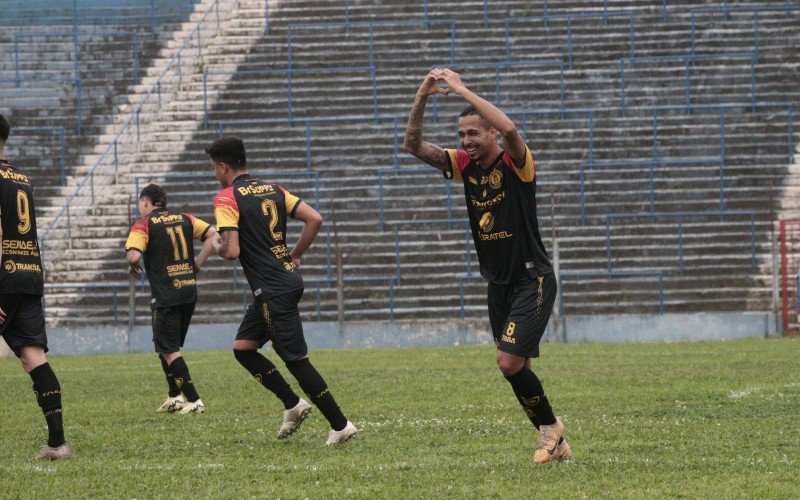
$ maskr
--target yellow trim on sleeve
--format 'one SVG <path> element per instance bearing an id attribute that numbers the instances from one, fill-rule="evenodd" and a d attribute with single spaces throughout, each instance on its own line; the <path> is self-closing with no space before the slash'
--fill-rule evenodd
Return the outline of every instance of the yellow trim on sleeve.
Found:
<path id="1" fill-rule="evenodd" d="M 210 226 L 211 225 L 196 217 L 193 217 L 192 220 L 193 231 L 193 235 L 194 239 L 201 240 Z"/>
<path id="2" fill-rule="evenodd" d="M 223 205 L 215 207 L 214 212 L 218 228 L 234 228 L 238 229 L 238 213 L 228 206 Z"/>
<path id="3" fill-rule="evenodd" d="M 450 167 L 449 171 L 444 172 L 445 177 L 448 179 L 458 180 L 462 180 L 461 172 L 458 167 L 457 156 L 457 150 L 453 149 L 445 148 L 444 150 L 448 157 Z"/>
<path id="4" fill-rule="evenodd" d="M 523 182 L 532 182 L 535 177 L 535 164 L 530 150 L 526 145 L 525 164 L 519 169 L 515 164 L 514 168 L 517 174 Z"/>

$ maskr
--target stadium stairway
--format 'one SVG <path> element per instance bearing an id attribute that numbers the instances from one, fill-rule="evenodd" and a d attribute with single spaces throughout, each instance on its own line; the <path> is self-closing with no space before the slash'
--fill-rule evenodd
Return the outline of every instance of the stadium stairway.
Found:
<path id="1" fill-rule="evenodd" d="M 691 8 L 721 6 L 723 2 L 668 2 L 666 21 L 662 2 L 609 2 L 609 10 L 631 9 L 626 15 L 584 17 L 587 2 L 561 2 L 549 9 L 550 22 L 519 20 L 542 15 L 541 2 L 508 2 L 484 15 L 483 2 L 431 3 L 426 27 L 420 2 L 352 3 L 346 13 L 339 2 L 290 2 L 271 7 L 267 25 L 262 2 L 240 1 L 227 22 L 224 39 L 206 38 L 202 70 L 188 74 L 174 98 L 148 124 L 134 155 L 107 183 L 91 213 L 104 218 L 104 226 L 75 221 L 70 248 L 56 270 L 48 269 L 48 281 L 90 281 L 120 284 L 117 290 L 85 290 L 78 283 L 53 314 L 62 321 L 81 310 L 80 323 L 108 322 L 114 292 L 118 302 L 126 292 L 121 248 L 130 221 L 126 201 L 149 180 L 164 183 L 174 206 L 211 220 L 211 200 L 218 189 L 202 150 L 221 130 L 244 137 L 252 170 L 280 183 L 316 206 L 329 222 L 302 265 L 308 284 L 303 314 L 310 319 L 336 319 L 334 244 L 338 242 L 344 263 L 346 319 L 411 319 L 483 315 L 485 291 L 464 225 L 463 195 L 459 186 L 448 188 L 436 172 L 399 150 L 407 113 L 418 83 L 430 66 L 454 63 L 469 84 L 510 112 L 532 145 L 538 168 L 540 220 L 548 249 L 554 220 L 561 250 L 565 311 L 594 313 L 764 309 L 769 295 L 769 186 L 782 187 L 793 151 L 795 120 L 788 106 L 797 104 L 796 57 L 797 11 L 759 13 L 757 37 L 752 13 L 696 12 L 694 44 L 691 38 Z M 201 305 L 196 314 L 198 321 L 236 321 L 247 299 L 246 286 L 232 264 L 212 259 L 200 277 Z M 455 146 L 455 119 L 463 103 L 438 98 L 427 110 L 426 140 Z M 572 57 L 568 57 L 567 15 L 573 15 Z M 630 18 L 635 22 L 635 62 L 630 61 Z M 139 288 L 138 311 L 146 311 L 146 289 Z M 506 45 L 504 19 L 516 29 Z M 555 190 L 555 215 L 550 210 L 550 190 Z M 686 73 L 692 46 L 697 56 Z M 338 238 L 332 237 L 332 220 L 337 222 Z M 66 306 L 79 297 L 78 309 Z"/>
<path id="2" fill-rule="evenodd" d="M 9 157 L 35 179 L 39 209 L 48 212 L 49 202 L 60 205 L 59 190 L 78 163 L 81 155 L 91 150 L 104 126 L 111 122 L 114 108 L 128 93 L 129 86 L 136 84 L 144 71 L 166 40 L 165 33 L 171 32 L 185 11 L 186 1 L 181 8 L 170 10 L 167 2 L 147 17 L 148 25 L 138 23 L 132 13 L 126 11 L 125 19 L 112 18 L 115 10 L 99 3 L 93 7 L 81 10 L 74 24 L 71 8 L 58 7 L 55 3 L 43 6 L 33 2 L 17 5 L 10 1 L 0 6 L 0 23 L 3 27 L 0 43 L 0 90 L 3 97 L 0 103 L 0 111 L 10 118 L 14 130 L 7 151 Z"/>

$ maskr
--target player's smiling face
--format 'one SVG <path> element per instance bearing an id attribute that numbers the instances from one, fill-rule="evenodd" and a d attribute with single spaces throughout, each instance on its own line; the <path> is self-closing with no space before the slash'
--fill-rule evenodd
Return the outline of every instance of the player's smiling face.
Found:
<path id="1" fill-rule="evenodd" d="M 493 128 L 487 127 L 485 122 L 479 115 L 470 115 L 459 118 L 459 136 L 462 148 L 469 154 L 470 158 L 481 164 L 490 156 L 489 160 L 493 160 L 494 153 L 497 146 L 497 131 Z"/>

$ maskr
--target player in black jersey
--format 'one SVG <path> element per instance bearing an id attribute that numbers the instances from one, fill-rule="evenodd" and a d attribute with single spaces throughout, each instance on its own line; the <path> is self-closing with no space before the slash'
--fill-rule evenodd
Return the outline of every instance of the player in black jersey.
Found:
<path id="1" fill-rule="evenodd" d="M 55 460 L 69 458 L 72 454 L 65 441 L 62 418 L 61 386 L 46 357 L 47 339 L 42 302 L 44 287 L 40 251 L 38 243 L 33 187 L 29 178 L 14 168 L 4 157 L 4 147 L 10 133 L 10 123 L 0 114 L 0 218 L 3 222 L 0 226 L 0 335 L 20 360 L 25 371 L 30 375 L 38 403 L 44 414 L 48 428 L 48 443 L 35 458 Z"/>
<path id="2" fill-rule="evenodd" d="M 322 377 L 310 362 L 298 308 L 304 285 L 299 269 L 301 257 L 313 242 L 322 224 L 322 218 L 318 212 L 279 185 L 267 183 L 247 174 L 245 148 L 240 138 L 224 136 L 205 148 L 216 176 L 223 188 L 214 200 L 214 211 L 221 240 L 218 252 L 224 259 L 239 259 L 254 296 L 254 302 L 248 309 L 238 331 L 233 348 L 236 359 L 266 388 L 275 394 L 285 406 L 284 419 L 277 436 L 281 440 L 295 432 L 311 411 L 309 403 L 297 396 L 273 364 L 257 350 L 269 341 L 298 382 L 301 388 L 327 419 L 331 426 L 326 445 L 344 443 L 357 433 L 356 427 L 344 416 Z M 286 225 L 288 216 L 305 223 L 295 247 L 290 252 L 286 244 Z"/>
<path id="3" fill-rule="evenodd" d="M 184 343 L 197 298 L 196 283 L 196 274 L 213 251 L 213 242 L 219 237 L 215 229 L 205 222 L 187 213 L 171 214 L 167 208 L 166 192 L 159 186 L 152 183 L 143 189 L 139 198 L 139 206 L 142 217 L 134 223 L 125 246 L 130 273 L 135 276 L 141 272 L 140 260 L 144 257 L 146 273 L 151 289 L 151 300 L 153 341 L 169 386 L 168 397 L 156 412 L 202 413 L 206 409 L 198 394 L 180 350 Z M 194 256 L 193 239 L 205 241 L 198 255 Z"/>
<path id="4" fill-rule="evenodd" d="M 556 296 L 556 281 L 539 233 L 535 199 L 536 183 L 534 162 L 530 151 L 511 120 L 498 108 L 467 88 L 458 74 L 448 69 L 430 70 L 417 92 L 407 126 L 404 146 L 406 151 L 442 171 L 447 179 L 461 180 L 464 186 L 467 209 L 482 276 L 488 280 L 488 305 L 490 322 L 496 346 L 498 367 L 511 385 L 524 411 L 539 431 L 534 459 L 538 463 L 571 458 L 571 451 L 563 438 L 564 424 L 555 416 L 538 378 L 531 369 L 530 359 L 539 356 L 539 342 L 546 328 Z M 422 139 L 423 113 L 428 96 L 436 94 L 458 94 L 470 105 L 460 114 L 458 135 L 463 149 L 443 149 Z M 505 150 L 498 145 L 497 134 L 502 136 Z"/>

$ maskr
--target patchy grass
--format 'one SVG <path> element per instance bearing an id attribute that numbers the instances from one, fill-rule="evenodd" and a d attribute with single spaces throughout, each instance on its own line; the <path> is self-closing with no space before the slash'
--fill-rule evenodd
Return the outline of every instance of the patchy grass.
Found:
<path id="1" fill-rule="evenodd" d="M 46 439 L 46 429 L 27 377 L 14 359 L 0 359 L 0 497 L 46 497 L 110 496 L 135 498 L 161 496 L 322 498 L 333 497 L 554 497 L 608 496 L 649 497 L 800 497 L 796 471 L 800 460 L 800 380 L 798 374 L 800 339 L 611 345 L 543 345 L 543 357 L 533 363 L 558 414 L 563 416 L 575 461 L 536 467 L 532 461 L 535 433 L 494 364 L 492 346 L 403 349 L 333 350 L 312 352 L 312 358 L 350 419 L 361 429 L 358 438 L 339 448 L 324 447 L 328 426 L 317 411 L 298 434 L 281 443 L 274 436 L 282 417 L 282 406 L 238 365 L 229 352 L 188 352 L 185 357 L 208 411 L 202 415 L 164 415 L 153 412 L 167 393 L 159 365 L 154 354 L 65 357 L 53 356 L 50 360 L 63 385 L 67 438 L 77 457 L 64 462 L 42 463 L 31 459 Z"/>

